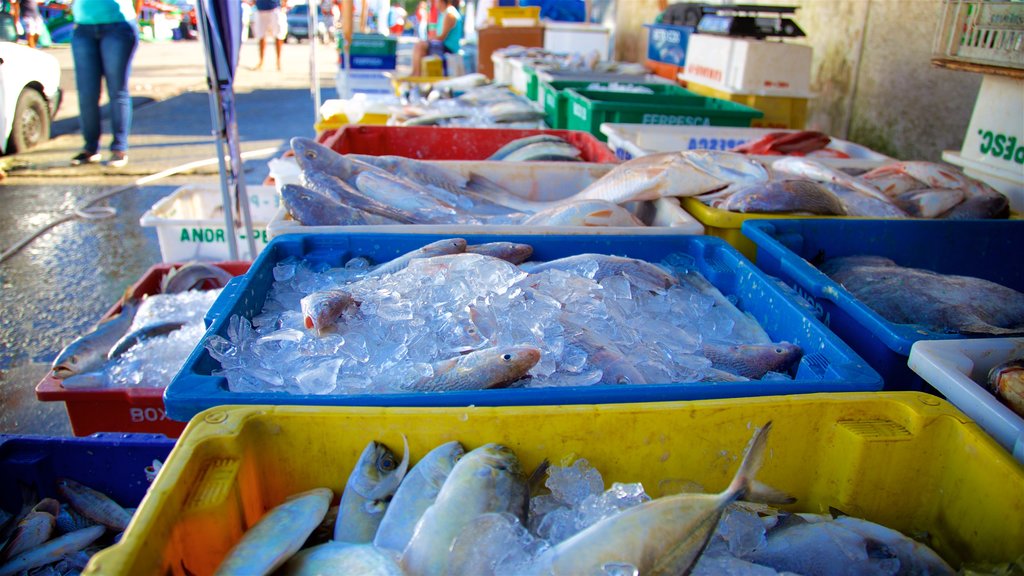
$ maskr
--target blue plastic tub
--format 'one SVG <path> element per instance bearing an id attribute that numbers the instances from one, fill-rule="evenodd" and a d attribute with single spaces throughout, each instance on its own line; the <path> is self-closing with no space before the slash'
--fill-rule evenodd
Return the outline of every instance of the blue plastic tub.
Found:
<path id="1" fill-rule="evenodd" d="M 643 24 L 648 30 L 648 40 L 647 59 L 655 61 L 680 66 L 685 66 L 689 37 L 695 32 L 695 28 L 691 26 L 679 26 L 664 24 Z"/>
<path id="2" fill-rule="evenodd" d="M 815 267 L 827 259 L 862 254 L 888 257 L 903 266 L 927 269 L 938 273 L 975 276 L 1024 292 L 1024 268 L 1020 265 L 1024 236 L 1024 222 L 981 220 L 968 221 L 804 219 L 744 221 L 741 230 L 756 246 L 756 261 L 761 270 L 784 281 L 812 304 L 816 316 L 882 375 L 886 390 L 920 390 L 935 392 L 907 364 L 912 344 L 919 340 L 959 339 L 965 336 L 927 330 L 917 325 L 894 324 L 884 319 Z"/>
<path id="3" fill-rule="evenodd" d="M 372 69 L 395 70 L 397 62 L 397 55 L 391 55 L 387 56 L 381 55 L 369 55 L 351 54 L 350 57 L 352 69 Z M 345 69 L 345 62 L 343 54 L 339 54 L 339 68 Z"/>
<path id="4" fill-rule="evenodd" d="M 225 337 L 230 316 L 237 313 L 249 319 L 261 311 L 273 281 L 274 264 L 292 255 L 336 267 L 357 255 L 371 256 L 375 261 L 384 261 L 446 236 L 399 234 L 334 235 L 288 235 L 275 238 L 261 253 L 246 275 L 231 281 L 210 310 L 208 332 L 164 393 L 165 407 L 170 418 L 185 421 L 206 408 L 228 404 L 427 406 L 586 404 L 722 398 L 820 392 L 874 391 L 881 388 L 881 378 L 862 360 L 807 312 L 806 308 L 730 246 L 716 238 L 700 236 L 619 236 L 611 237 L 554 235 L 548 236 L 501 236 L 502 240 L 532 244 L 535 260 L 549 260 L 571 255 L 591 252 L 636 257 L 656 262 L 673 253 L 682 252 L 694 258 L 698 271 L 727 296 L 736 296 L 740 308 L 751 313 L 775 341 L 791 341 L 806 350 L 793 381 L 668 383 L 653 385 L 601 385 L 577 387 L 367 395 L 293 395 L 285 393 L 234 393 L 227 390 L 226 378 L 211 374 L 221 366 L 206 351 L 205 342 L 215 334 Z M 470 244 L 495 240 L 495 236 L 463 235 Z"/>
<path id="5" fill-rule="evenodd" d="M 0 507 L 14 514 L 22 505 L 19 485 L 33 486 L 38 497 L 59 498 L 56 489 L 56 481 L 63 477 L 75 480 L 108 495 L 124 507 L 137 507 L 146 493 L 150 484 L 146 475 L 146 467 L 151 466 L 154 460 L 165 461 L 176 441 L 157 434 L 98 433 L 88 437 L 60 437 L 13 435 L 0 435 Z"/>

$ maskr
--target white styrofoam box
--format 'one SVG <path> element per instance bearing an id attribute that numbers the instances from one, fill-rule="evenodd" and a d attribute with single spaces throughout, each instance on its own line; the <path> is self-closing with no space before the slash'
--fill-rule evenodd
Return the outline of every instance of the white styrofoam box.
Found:
<path id="1" fill-rule="evenodd" d="M 772 96 L 799 97 L 810 97 L 810 87 L 812 48 L 806 45 L 703 34 L 692 34 L 689 39 L 686 63 L 679 78 L 733 93 Z"/>
<path id="2" fill-rule="evenodd" d="M 188 185 L 179 188 L 153 205 L 140 219 L 140 226 L 156 228 L 161 255 L 164 262 L 183 262 L 195 260 L 218 261 L 230 260 L 230 256 L 226 233 L 221 190 L 219 184 L 205 185 Z M 246 191 L 249 198 L 250 209 L 257 252 L 262 250 L 269 240 L 266 227 L 280 207 L 280 198 L 273 186 L 247 186 Z M 248 243 L 244 230 L 236 230 L 238 259 L 249 260 L 254 258 L 256 254 L 249 254 Z M 237 227 L 241 227 L 241 216 L 235 218 Z"/>
<path id="3" fill-rule="evenodd" d="M 600 24 L 550 21 L 546 21 L 544 26 L 544 49 L 552 52 L 590 54 L 596 51 L 601 61 L 611 60 L 610 43 L 610 29 Z"/>
<path id="4" fill-rule="evenodd" d="M 1011 209 L 1016 212 L 1024 212 L 1024 174 L 1007 170 L 971 159 L 955 151 L 944 151 L 942 155 L 943 160 L 960 167 L 967 176 L 984 182 L 1004 195 L 1008 198 Z"/>
<path id="5" fill-rule="evenodd" d="M 985 74 L 978 94 L 961 151 L 963 157 L 1016 175 L 1017 182 L 1024 182 L 1024 79 Z"/>
<path id="6" fill-rule="evenodd" d="M 268 236 L 272 238 L 286 234 L 303 233 L 426 233 L 461 234 L 528 234 L 647 235 L 672 234 L 699 235 L 704 233 L 704 227 L 684 210 L 676 198 L 663 198 L 653 202 L 653 213 L 644 220 L 651 225 L 643 227 L 546 226 L 492 225 L 408 225 L 304 226 L 292 219 L 283 206 L 277 211 L 267 228 Z M 555 201 L 569 197 L 614 168 L 614 164 L 566 162 L 534 162 L 514 163 L 495 161 L 432 161 L 431 163 L 458 171 L 464 175 L 477 174 L 500 184 L 511 193 L 532 201 Z M 290 182 L 299 169 L 284 166 L 285 161 L 294 164 L 294 160 L 285 158 L 271 169 L 278 187 Z"/>
<path id="7" fill-rule="evenodd" d="M 511 68 L 509 62 L 509 58 L 498 52 L 494 52 L 491 56 L 491 60 L 493 65 L 493 80 L 495 84 L 510 84 L 512 80 L 511 73 Z"/>
<path id="8" fill-rule="evenodd" d="M 983 338 L 985 339 L 929 340 L 918 341 L 913 344 L 908 360 L 909 367 L 940 392 L 954 405 L 972 419 L 1020 462 L 1024 464 L 1024 419 L 1005 406 L 984 387 L 989 372 L 992 368 L 1010 360 L 1024 357 L 1024 338 Z"/>
<path id="9" fill-rule="evenodd" d="M 347 87 L 353 95 L 358 93 L 377 94 L 394 94 L 391 79 L 394 70 L 380 69 L 354 69 L 346 71 L 341 69 L 336 76 L 336 88 L 338 96 L 345 96 Z"/>
<path id="10" fill-rule="evenodd" d="M 794 130 L 763 128 L 743 128 L 708 126 L 683 126 L 604 123 L 599 130 L 609 138 L 607 144 L 619 158 L 624 160 L 656 153 L 698 149 L 719 150 L 729 150 L 739 145 L 757 140 L 771 133 L 800 131 Z M 858 169 L 872 169 L 895 161 L 894 159 L 852 142 L 833 138 L 826 148 L 847 154 L 850 158 L 839 158 L 808 156 L 809 158 L 835 168 Z M 782 156 L 751 155 L 767 163 L 776 160 Z"/>

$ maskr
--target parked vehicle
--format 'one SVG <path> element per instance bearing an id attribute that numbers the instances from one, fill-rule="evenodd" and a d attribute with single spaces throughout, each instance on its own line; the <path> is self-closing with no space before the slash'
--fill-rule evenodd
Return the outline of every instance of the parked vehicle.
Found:
<path id="1" fill-rule="evenodd" d="M 58 60 L 53 56 L 41 50 L 9 42 L 0 42 L 0 128 L 4 129 L 0 137 L 0 154 L 27 150 L 49 139 L 51 123 L 58 109 L 61 99 L 60 82 L 61 72 Z"/>

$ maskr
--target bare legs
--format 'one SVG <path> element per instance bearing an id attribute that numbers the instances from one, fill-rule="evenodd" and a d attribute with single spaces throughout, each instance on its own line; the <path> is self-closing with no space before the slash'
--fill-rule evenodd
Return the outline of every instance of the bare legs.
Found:
<path id="1" fill-rule="evenodd" d="M 427 55 L 428 49 L 428 42 L 421 40 L 414 45 L 412 56 L 412 76 L 417 77 L 421 76 L 421 60 Z"/>

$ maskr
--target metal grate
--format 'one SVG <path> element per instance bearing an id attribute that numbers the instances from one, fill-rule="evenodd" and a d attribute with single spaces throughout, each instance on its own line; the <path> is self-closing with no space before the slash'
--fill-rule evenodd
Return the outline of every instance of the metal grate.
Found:
<path id="1" fill-rule="evenodd" d="M 1024 3 L 981 0 L 946 0 L 942 6 L 943 13 L 935 39 L 934 56 L 941 59 L 1024 70 Z"/>

